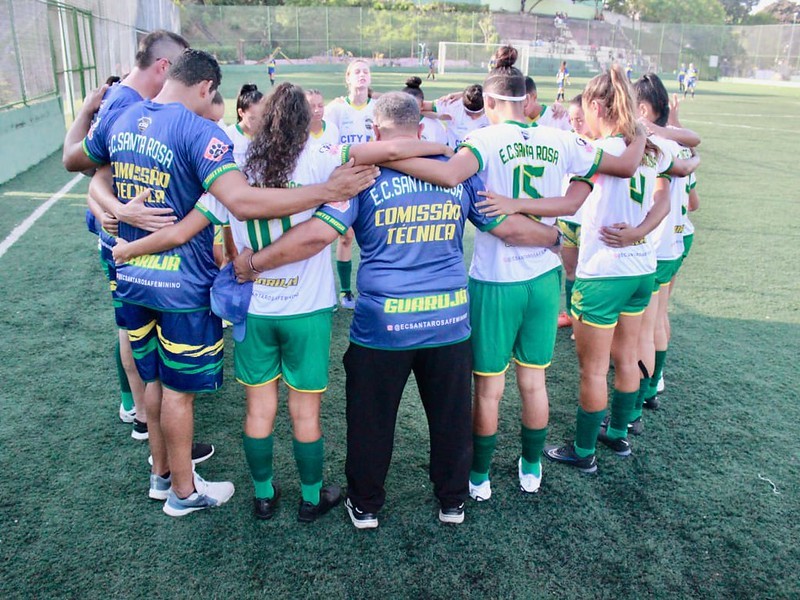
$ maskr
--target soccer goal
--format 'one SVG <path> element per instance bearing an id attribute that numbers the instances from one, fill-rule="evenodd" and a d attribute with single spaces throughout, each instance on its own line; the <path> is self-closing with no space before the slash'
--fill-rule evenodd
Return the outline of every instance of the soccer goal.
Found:
<path id="1" fill-rule="evenodd" d="M 455 73 L 486 72 L 497 49 L 506 44 L 465 43 L 459 42 L 439 42 L 438 65 L 438 74 Z M 516 66 L 526 75 L 528 74 L 529 53 L 530 49 L 528 45 L 513 44 L 519 53 Z"/>

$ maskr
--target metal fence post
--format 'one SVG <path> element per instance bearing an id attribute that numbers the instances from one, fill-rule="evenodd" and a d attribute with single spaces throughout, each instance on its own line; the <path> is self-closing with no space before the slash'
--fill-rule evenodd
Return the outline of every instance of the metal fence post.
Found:
<path id="1" fill-rule="evenodd" d="M 359 7 L 359 56 L 363 57 L 363 7 Z"/>
<path id="2" fill-rule="evenodd" d="M 13 40 L 14 49 L 16 57 L 16 61 L 21 94 L 23 103 L 27 105 L 27 97 L 25 88 L 24 71 L 23 73 L 21 51 L 16 31 L 13 4 L 13 0 L 8 0 L 10 22 L 10 26 Z"/>
<path id="3" fill-rule="evenodd" d="M 296 18 L 296 57 L 299 57 L 300 49 L 300 38 L 299 15 L 299 8 L 297 7 L 295 8 Z"/>

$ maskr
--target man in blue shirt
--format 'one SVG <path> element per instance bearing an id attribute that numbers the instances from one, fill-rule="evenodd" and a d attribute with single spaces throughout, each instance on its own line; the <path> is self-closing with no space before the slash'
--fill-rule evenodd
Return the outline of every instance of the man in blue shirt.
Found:
<path id="1" fill-rule="evenodd" d="M 519 215 L 488 219 L 475 208 L 482 185 L 476 176 L 453 188 L 441 188 L 385 167 L 375 184 L 351 200 L 321 206 L 314 218 L 288 231 L 279 240 L 254 254 L 247 252 L 236 259 L 235 268 L 241 279 L 252 279 L 261 271 L 312 256 L 352 225 L 362 254 L 356 281 L 359 293 L 350 333 L 351 343 L 345 355 L 348 437 L 346 472 L 348 483 L 347 511 L 355 527 L 361 529 L 378 527 L 378 512 L 385 502 L 384 483 L 391 457 L 395 423 L 400 400 L 410 372 L 415 375 L 428 420 L 431 440 L 430 475 L 440 507 L 439 520 L 448 523 L 463 523 L 471 458 L 471 352 L 466 270 L 464 266 L 462 238 L 467 218 L 483 231 L 490 231 L 510 243 L 549 246 L 559 238 L 556 230 Z M 405 93 L 388 93 L 376 101 L 374 129 L 377 140 L 419 136 L 419 109 L 415 99 Z"/>

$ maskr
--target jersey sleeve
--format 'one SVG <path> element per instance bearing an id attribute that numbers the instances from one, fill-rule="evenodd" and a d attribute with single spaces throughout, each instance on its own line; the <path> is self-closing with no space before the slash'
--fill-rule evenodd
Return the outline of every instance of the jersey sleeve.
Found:
<path id="1" fill-rule="evenodd" d="M 190 123 L 195 132 L 186 137 L 190 140 L 189 153 L 190 159 L 204 189 L 208 190 L 216 179 L 225 173 L 238 169 L 233 157 L 233 144 L 230 139 L 216 124 L 199 118 Z"/>
<path id="2" fill-rule="evenodd" d="M 93 121 L 87 134 L 82 142 L 82 147 L 85 154 L 94 162 L 101 165 L 110 163 L 110 153 L 108 147 L 108 130 L 113 120 L 97 115 Z"/>
<path id="3" fill-rule="evenodd" d="M 483 183 L 477 175 L 474 175 L 464 182 L 465 193 L 469 195 L 470 203 L 467 217 L 472 224 L 479 230 L 483 232 L 488 232 L 504 221 L 507 217 L 503 215 L 493 218 L 488 217 L 484 214 L 476 207 L 476 203 L 481 201 L 484 198 L 477 193 L 485 190 Z"/>
<path id="4" fill-rule="evenodd" d="M 339 145 L 335 144 L 324 144 L 314 151 L 312 156 L 314 173 L 316 182 L 325 182 L 336 168 L 346 163 L 350 157 L 350 144 Z"/>
<path id="5" fill-rule="evenodd" d="M 325 107 L 323 117 L 326 122 L 330 122 L 337 127 L 337 132 L 340 124 L 341 108 L 344 102 L 337 98 L 328 103 Z"/>
<path id="6" fill-rule="evenodd" d="M 563 142 L 565 165 L 567 172 L 574 174 L 576 179 L 589 182 L 596 173 L 602 158 L 603 151 L 584 138 L 572 132 L 568 132 L 558 131 Z"/>
<path id="7" fill-rule="evenodd" d="M 216 197 L 209 193 L 204 193 L 198 200 L 194 208 L 202 213 L 213 225 L 228 225 L 230 220 L 230 214 L 228 210 Z"/>
<path id="8" fill-rule="evenodd" d="M 489 141 L 486 135 L 482 135 L 486 130 L 476 130 L 467 135 L 460 145 L 458 149 L 464 147 L 469 149 L 476 158 L 479 164 L 478 172 L 484 171 L 490 155 Z"/>
<path id="9" fill-rule="evenodd" d="M 340 235 L 344 235 L 354 222 L 358 213 L 358 209 L 359 199 L 356 197 L 345 201 L 325 204 L 318 209 L 313 216 L 321 220 L 337 231 Z"/>

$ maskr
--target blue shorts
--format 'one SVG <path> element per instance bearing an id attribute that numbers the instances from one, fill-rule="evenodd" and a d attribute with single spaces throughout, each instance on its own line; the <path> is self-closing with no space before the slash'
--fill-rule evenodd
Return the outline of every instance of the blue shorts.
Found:
<path id="1" fill-rule="evenodd" d="M 127 329 L 137 370 L 145 382 L 159 381 L 167 388 L 186 393 L 213 391 L 221 387 L 223 380 L 223 345 L 221 320 L 208 309 L 186 312 L 167 312 L 124 302 L 117 314 L 123 319 L 122 327 Z"/>

